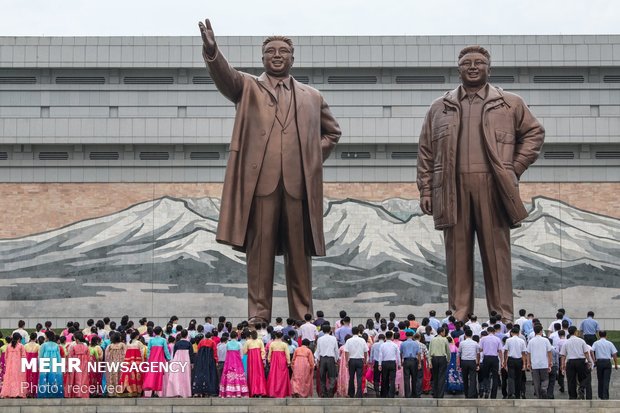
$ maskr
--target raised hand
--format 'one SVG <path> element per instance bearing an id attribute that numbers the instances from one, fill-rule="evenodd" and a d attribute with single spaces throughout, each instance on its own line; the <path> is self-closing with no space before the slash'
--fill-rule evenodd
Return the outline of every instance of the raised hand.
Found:
<path id="1" fill-rule="evenodd" d="M 216 43 L 214 33 L 209 19 L 205 19 L 205 23 L 201 22 L 198 23 L 200 29 L 203 42 L 207 55 L 211 56 L 215 55 L 216 49 Z"/>

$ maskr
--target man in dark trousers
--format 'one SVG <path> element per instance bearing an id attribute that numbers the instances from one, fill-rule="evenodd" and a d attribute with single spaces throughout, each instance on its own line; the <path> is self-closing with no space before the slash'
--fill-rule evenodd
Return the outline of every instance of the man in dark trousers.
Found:
<path id="1" fill-rule="evenodd" d="M 493 327 L 488 327 L 485 335 L 481 337 L 479 342 L 483 358 L 482 365 L 479 373 L 482 378 L 482 386 L 481 397 L 495 399 L 497 396 L 497 391 L 500 380 L 499 373 L 500 367 L 503 362 L 503 344 L 501 339 L 494 334 L 495 332 Z"/>
<path id="2" fill-rule="evenodd" d="M 567 378 L 568 384 L 569 399 L 573 400 L 578 398 L 578 387 L 585 383 L 588 375 L 588 363 L 590 349 L 583 339 L 577 336 L 577 326 L 570 326 L 568 330 L 569 337 L 564 344 L 560 352 L 562 369 Z M 583 394 L 579 394 L 580 399 L 584 398 Z"/>
<path id="3" fill-rule="evenodd" d="M 337 378 L 337 365 L 339 357 L 339 352 L 337 340 L 331 333 L 331 325 L 327 322 L 320 327 L 323 334 L 317 341 L 317 346 L 314 355 L 319 374 L 320 391 L 319 396 L 324 398 L 333 397 Z"/>
<path id="4" fill-rule="evenodd" d="M 414 333 L 411 331 L 406 331 L 406 340 L 401 344 L 400 351 L 402 363 L 405 397 L 407 398 L 418 397 L 416 392 L 418 371 L 421 367 L 421 353 L 418 341 L 413 340 Z"/>
<path id="5" fill-rule="evenodd" d="M 386 340 L 379 349 L 379 369 L 381 372 L 381 398 L 394 398 L 396 389 L 395 384 L 396 371 L 400 368 L 401 357 L 399 347 L 393 340 L 394 335 L 392 331 L 387 331 L 385 335 Z"/>
<path id="6" fill-rule="evenodd" d="M 594 343 L 592 347 L 595 354 L 598 384 L 598 397 L 602 400 L 609 400 L 609 389 L 612 370 L 612 358 L 616 371 L 618 368 L 617 350 L 614 344 L 606 339 L 607 335 L 606 331 L 600 330 L 599 335 L 600 339 Z"/>
<path id="7" fill-rule="evenodd" d="M 480 368 L 480 356 L 481 348 L 479 344 L 472 339 L 472 332 L 469 328 L 465 330 L 465 339 L 461 341 L 458 350 L 457 367 L 461 367 L 464 389 L 464 394 L 466 398 L 478 398 L 477 383 L 477 374 Z"/>
<path id="8" fill-rule="evenodd" d="M 519 336 L 519 329 L 517 325 L 510 331 L 511 337 L 506 340 L 504 358 L 502 367 L 508 372 L 507 383 L 508 399 L 516 399 L 521 398 L 522 392 L 522 375 L 525 374 L 526 364 L 526 347 L 525 340 Z"/>
<path id="9" fill-rule="evenodd" d="M 458 59 L 458 69 L 462 84 L 433 102 L 424 120 L 419 141 L 417 172 L 417 183 L 420 194 L 420 204 L 423 212 L 433 216 L 436 230 L 444 230 L 449 307 L 457 320 L 465 321 L 467 314 L 474 313 L 474 236 L 477 236 L 482 260 L 488 310 L 498 312 L 506 322 L 513 319 L 513 299 L 509 228 L 517 226 L 528 214 L 519 195 L 519 179 L 524 172 L 538 157 L 544 138 L 544 129 L 519 96 L 504 91 L 487 83 L 490 72 L 490 53 L 481 46 L 470 46 L 461 50 Z"/>
<path id="10" fill-rule="evenodd" d="M 432 384 L 433 398 L 443 398 L 445 391 L 447 366 L 451 356 L 448 339 L 445 338 L 446 332 L 442 326 L 437 331 L 437 335 L 431 340 L 428 349 L 431 360 Z"/>
<path id="11" fill-rule="evenodd" d="M 297 82 L 289 73 L 295 59 L 292 39 L 282 36 L 270 36 L 263 42 L 262 57 L 265 72 L 258 77 L 238 71 L 230 66 L 217 45 L 210 22 L 199 23 L 203 44 L 203 56 L 212 79 L 220 92 L 236 105 L 236 114 L 225 177 L 216 240 L 246 252 L 248 281 L 248 312 L 251 321 L 271 321 L 275 255 L 283 253 L 290 316 L 298 320 L 312 312 L 311 256 L 324 256 L 322 164 L 338 142 L 341 132 L 338 124 L 320 93 L 315 89 Z"/>

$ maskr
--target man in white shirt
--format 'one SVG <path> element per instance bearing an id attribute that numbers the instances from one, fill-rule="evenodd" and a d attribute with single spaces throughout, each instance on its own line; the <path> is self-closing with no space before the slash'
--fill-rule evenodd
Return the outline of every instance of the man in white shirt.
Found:
<path id="1" fill-rule="evenodd" d="M 586 362 L 588 358 L 589 349 L 584 340 L 576 336 L 577 327 L 572 325 L 569 329 L 569 337 L 564 344 L 560 353 L 561 359 L 562 370 L 567 377 L 569 398 L 573 400 L 577 399 L 577 387 L 583 383 L 586 379 L 588 374 Z"/>
<path id="2" fill-rule="evenodd" d="M 454 315 L 453 314 L 451 310 L 446 310 L 445 314 L 446 316 L 445 318 L 441 320 L 442 325 L 444 324 L 448 324 L 450 316 Z"/>
<path id="3" fill-rule="evenodd" d="M 344 345 L 345 359 L 347 363 L 349 371 L 349 377 L 348 394 L 350 398 L 356 397 L 361 399 L 362 395 L 362 373 L 364 364 L 366 364 L 368 352 L 368 346 L 365 340 L 359 336 L 359 330 L 357 326 L 352 327 L 352 337 L 347 340 Z M 355 389 L 355 377 L 357 380 L 357 392 Z"/>
<path id="4" fill-rule="evenodd" d="M 549 383 L 549 374 L 551 371 L 553 363 L 552 356 L 552 346 L 548 339 L 542 336 L 543 326 L 537 323 L 534 327 L 535 336 L 528 342 L 527 349 L 527 363 L 528 367 L 532 372 L 532 378 L 534 385 L 534 392 L 540 400 L 547 398 L 547 391 Z"/>
<path id="5" fill-rule="evenodd" d="M 393 332 L 389 330 L 386 334 L 386 340 L 379 349 L 378 359 L 379 369 L 381 372 L 381 379 L 382 383 L 381 394 L 382 398 L 395 398 L 395 382 L 396 370 L 400 368 L 400 353 L 398 345 L 393 340 Z"/>
<path id="6" fill-rule="evenodd" d="M 560 327 L 563 319 L 563 314 L 558 312 L 557 314 L 556 312 L 556 319 L 549 324 L 548 333 L 549 335 L 555 331 L 554 325 L 556 324 L 560 324 Z"/>
<path id="7" fill-rule="evenodd" d="M 205 334 L 209 332 L 213 332 L 213 331 L 216 327 L 216 326 L 212 324 L 212 317 L 208 316 L 206 316 L 204 320 L 205 320 L 205 323 L 203 325 Z"/>
<path id="8" fill-rule="evenodd" d="M 563 346 L 566 342 L 567 338 L 566 337 L 566 333 L 563 329 L 558 332 L 558 340 L 554 345 L 558 353 L 558 357 L 561 352 Z M 559 387 L 559 391 L 564 394 L 565 391 L 565 378 L 564 373 L 562 370 L 561 362 L 560 364 L 559 362 L 557 376 L 557 380 Z"/>
<path id="9" fill-rule="evenodd" d="M 592 371 L 594 367 L 594 361 L 595 359 L 594 352 L 591 346 L 586 343 L 587 348 L 588 346 L 588 356 L 586 362 L 587 369 L 586 379 L 581 382 L 578 389 L 578 400 L 581 394 L 587 400 L 592 400 L 593 396 L 592 389 Z"/>
<path id="10" fill-rule="evenodd" d="M 556 322 L 556 324 L 554 324 L 555 331 L 549 335 L 549 338 L 552 340 L 553 346 L 557 348 L 557 344 L 559 341 L 560 340 L 559 335 L 559 331 L 561 331 L 561 323 L 559 326 Z"/>
<path id="11" fill-rule="evenodd" d="M 461 367 L 464 387 L 464 393 L 466 398 L 477 398 L 477 373 L 480 368 L 480 356 L 481 348 L 479 344 L 472 339 L 472 332 L 469 328 L 465 330 L 465 340 L 461 341 L 459 345 L 457 363 L 457 367 Z"/>
<path id="12" fill-rule="evenodd" d="M 603 330 L 599 330 L 599 340 L 595 341 L 592 347 L 595 354 L 598 384 L 598 398 L 602 400 L 609 400 L 609 389 L 611 374 L 611 360 L 614 360 L 615 369 L 618 370 L 618 365 L 617 350 L 613 343 L 606 339 L 607 333 Z"/>
<path id="13" fill-rule="evenodd" d="M 336 368 L 339 356 L 339 352 L 337 339 L 331 333 L 331 325 L 327 322 L 321 325 L 323 334 L 317 341 L 316 351 L 314 355 L 319 369 L 319 377 L 321 393 L 319 397 L 333 397 L 337 374 Z"/>
<path id="14" fill-rule="evenodd" d="M 507 339 L 504 349 L 504 357 L 503 368 L 507 370 L 508 376 L 507 385 L 508 399 L 517 399 L 521 397 L 522 374 L 524 374 L 526 365 L 526 346 L 524 340 L 519 337 L 519 327 L 515 326 L 511 331 L 511 337 Z"/>
<path id="15" fill-rule="evenodd" d="M 521 328 L 521 331 L 523 331 L 523 323 L 525 323 L 528 319 L 526 316 L 526 310 L 524 309 L 520 309 L 519 312 L 519 319 L 516 320 L 515 323 L 516 324 Z"/>
<path id="16" fill-rule="evenodd" d="M 309 346 L 310 350 L 314 352 L 315 348 L 316 339 L 318 334 L 316 326 L 311 322 L 312 318 L 311 314 L 308 313 L 304 315 L 305 323 L 299 327 L 298 332 L 302 339 L 308 339 L 310 343 Z"/>
<path id="17" fill-rule="evenodd" d="M 375 395 L 378 399 L 380 396 L 381 383 L 380 385 L 381 378 L 381 371 L 379 368 L 379 350 L 381 346 L 385 341 L 385 335 L 380 333 L 377 337 L 377 341 L 371 346 L 369 362 L 373 369 L 373 386 L 375 391 Z"/>
<path id="18" fill-rule="evenodd" d="M 473 336 L 477 336 L 476 335 L 480 337 L 480 333 L 482 332 L 482 328 L 481 324 L 477 321 L 477 316 L 475 315 L 470 315 L 470 320 L 466 323 L 472 331 Z"/>
<path id="19" fill-rule="evenodd" d="M 280 317 L 275 318 L 276 324 L 273 328 L 273 332 L 282 331 L 284 327 L 282 323 L 283 323 L 283 319 Z"/>
<path id="20" fill-rule="evenodd" d="M 441 326 L 441 324 L 439 320 L 434 317 L 436 317 L 436 313 L 435 310 L 431 310 L 430 312 L 429 310 L 429 325 L 431 325 L 436 332 Z"/>

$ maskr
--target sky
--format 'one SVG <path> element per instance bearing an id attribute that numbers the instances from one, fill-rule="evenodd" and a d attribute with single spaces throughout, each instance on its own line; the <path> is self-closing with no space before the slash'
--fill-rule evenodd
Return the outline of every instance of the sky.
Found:
<path id="1" fill-rule="evenodd" d="M 620 0 L 436 0 L 304 0 L 253 0 L 175 0 L 0 0 L 0 36 L 198 36 L 197 21 L 210 17 L 216 35 L 233 36 L 284 34 L 292 36 L 317 35 L 499 35 L 566 34 L 620 34 Z"/>

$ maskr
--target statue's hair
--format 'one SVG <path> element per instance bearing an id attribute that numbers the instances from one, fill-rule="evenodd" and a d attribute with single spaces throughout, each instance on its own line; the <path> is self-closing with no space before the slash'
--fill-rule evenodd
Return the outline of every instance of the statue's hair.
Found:
<path id="1" fill-rule="evenodd" d="M 472 45 L 466 47 L 461 50 L 459 54 L 458 59 L 459 60 L 465 55 L 469 53 L 479 53 L 483 55 L 488 59 L 490 65 L 491 59 L 490 54 L 487 49 L 481 46 L 477 45 Z"/>
<path id="2" fill-rule="evenodd" d="M 293 42 L 289 37 L 277 35 L 273 35 L 275 36 L 269 36 L 263 41 L 262 48 L 263 53 L 267 44 L 273 41 L 282 41 L 289 45 L 291 49 L 291 53 L 295 52 L 294 51 L 294 47 Z"/>

